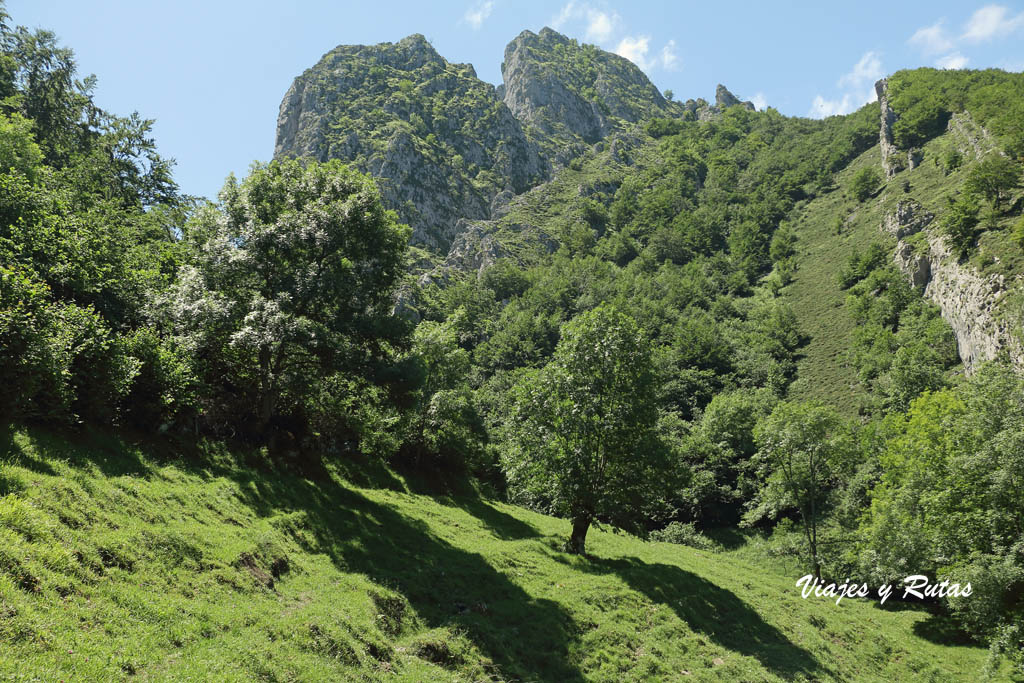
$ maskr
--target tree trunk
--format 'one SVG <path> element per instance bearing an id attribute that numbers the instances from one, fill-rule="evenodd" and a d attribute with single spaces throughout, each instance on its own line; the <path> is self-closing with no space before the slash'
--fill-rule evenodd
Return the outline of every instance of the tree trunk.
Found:
<path id="1" fill-rule="evenodd" d="M 591 522 L 589 515 L 584 515 L 573 519 L 573 526 L 571 535 L 566 545 L 566 551 L 573 554 L 581 555 L 585 555 L 585 538 Z"/>
<path id="2" fill-rule="evenodd" d="M 811 529 L 811 524 L 808 520 L 807 516 L 801 509 L 801 515 L 809 548 L 808 548 L 811 555 L 815 578 L 821 580 L 821 574 L 820 565 L 818 561 L 816 542 L 816 529 L 813 535 Z"/>

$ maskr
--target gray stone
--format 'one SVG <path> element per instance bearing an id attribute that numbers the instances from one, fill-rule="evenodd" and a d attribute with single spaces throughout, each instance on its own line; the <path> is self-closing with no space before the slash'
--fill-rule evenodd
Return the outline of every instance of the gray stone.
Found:
<path id="1" fill-rule="evenodd" d="M 880 145 L 882 160 L 882 168 L 887 180 L 895 176 L 902 168 L 902 161 L 898 158 L 899 151 L 893 142 L 892 127 L 898 117 L 889 105 L 887 93 L 887 79 L 881 79 L 874 85 L 880 106 Z"/>
<path id="2" fill-rule="evenodd" d="M 1024 367 L 1024 350 L 1012 332 L 1012 325 L 999 314 L 999 305 L 1007 289 L 1004 277 L 1000 275 L 979 276 L 969 264 L 961 264 L 939 235 L 929 235 L 926 251 L 917 254 L 912 247 L 904 242 L 899 242 L 894 257 L 895 264 L 907 277 L 912 285 L 923 289 L 924 296 L 939 306 L 942 316 L 951 326 L 956 336 L 958 352 L 968 374 L 972 374 L 980 363 L 994 358 L 1004 349 L 1017 367 Z"/>
<path id="3" fill-rule="evenodd" d="M 275 157 L 310 157 L 323 161 L 334 158 L 349 162 L 377 178 L 383 201 L 413 228 L 412 242 L 445 253 L 457 233 L 459 219 L 489 219 L 497 194 L 522 192 L 548 178 L 550 168 L 516 119 L 498 97 L 496 88 L 479 80 L 471 65 L 448 64 L 421 35 L 412 35 L 398 42 L 367 46 L 338 46 L 293 82 L 282 101 L 277 124 Z M 416 135 L 407 124 L 415 110 L 404 97 L 394 97 L 384 89 L 383 79 L 371 82 L 366 79 L 366 65 L 385 70 L 391 79 L 405 75 L 414 83 L 416 95 L 435 97 L 435 101 L 448 102 L 447 93 L 467 94 L 460 104 L 435 112 L 442 123 Z M 379 111 L 348 111 L 349 91 L 355 96 L 371 94 L 384 101 Z M 361 128 L 363 134 L 335 125 L 340 112 L 367 124 Z M 506 187 L 475 182 L 476 169 L 488 171 Z M 455 149 L 456 155 L 439 153 L 440 149 Z M 477 110 L 463 106 L 466 101 L 477 103 Z M 437 140 L 427 145 L 427 131 Z M 486 118 L 488 126 L 478 125 Z"/>
<path id="4" fill-rule="evenodd" d="M 504 101 L 516 118 L 548 139 L 548 148 L 578 140 L 592 145 L 620 128 L 623 122 L 632 123 L 654 115 L 668 115 L 678 107 L 669 103 L 638 67 L 624 57 L 589 46 L 583 46 L 548 27 L 537 33 L 523 31 L 506 46 L 502 68 Z M 586 69 L 567 66 L 566 62 L 573 65 L 585 62 L 590 66 Z M 567 60 L 559 55 L 575 53 L 578 58 Z"/>
<path id="5" fill-rule="evenodd" d="M 921 231 L 934 220 L 934 214 L 928 211 L 918 202 L 912 198 L 898 201 L 895 211 L 884 218 L 882 225 L 884 231 L 899 239 L 909 236 Z"/>

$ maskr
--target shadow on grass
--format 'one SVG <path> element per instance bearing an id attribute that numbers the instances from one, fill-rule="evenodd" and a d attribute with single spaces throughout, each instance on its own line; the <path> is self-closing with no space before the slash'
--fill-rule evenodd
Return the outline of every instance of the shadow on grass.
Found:
<path id="1" fill-rule="evenodd" d="M 877 601 L 873 601 L 873 608 L 888 612 L 914 612 L 924 614 L 928 617 L 914 623 L 913 630 L 916 636 L 940 645 L 983 647 L 947 613 L 939 602 L 930 600 L 924 601 L 912 598 L 905 600 L 899 598 L 900 594 L 898 584 L 893 596 L 884 605 Z"/>
<path id="2" fill-rule="evenodd" d="M 440 500 L 438 502 L 460 508 L 484 524 L 493 535 L 502 540 L 518 540 L 539 537 L 543 534 L 532 525 L 502 511 L 493 505 L 478 497 L 460 497 Z"/>
<path id="3" fill-rule="evenodd" d="M 725 550 L 734 550 L 746 544 L 749 540 L 757 535 L 757 532 L 750 530 L 745 532 L 735 527 L 720 526 L 708 529 L 703 532 L 705 536 L 716 542 Z"/>
<path id="4" fill-rule="evenodd" d="M 788 681 L 801 675 L 814 680 L 833 674 L 823 667 L 811 653 L 793 643 L 780 631 L 763 620 L 758 613 L 734 593 L 676 566 L 657 563 L 647 563 L 635 557 L 611 558 L 591 558 L 589 562 L 573 565 L 578 569 L 595 573 L 614 573 L 632 588 L 656 602 L 669 607 L 696 632 L 701 633 L 717 644 L 743 655 L 755 658 L 767 669 Z"/>
<path id="5" fill-rule="evenodd" d="M 927 619 L 914 623 L 913 632 L 918 636 L 933 643 L 948 646 L 966 646 L 980 648 L 984 646 L 979 643 L 948 615 L 933 613 Z"/>
<path id="6" fill-rule="evenodd" d="M 316 540 L 303 542 L 298 535 L 295 539 L 311 551 L 327 554 L 341 571 L 360 573 L 404 595 L 422 621 L 431 628 L 445 627 L 466 635 L 491 661 L 499 676 L 506 679 L 576 681 L 584 678 L 570 662 L 570 652 L 579 632 L 569 613 L 554 601 L 533 598 L 490 565 L 482 556 L 457 548 L 432 533 L 426 525 L 343 486 L 326 471 L 307 473 L 305 480 L 294 477 L 264 477 L 237 470 L 223 473 L 238 481 L 245 503 L 262 516 L 287 512 L 305 511 L 304 530 Z M 482 501 L 451 500 L 479 518 L 499 536 L 519 538 L 537 534 L 534 529 Z"/>
<path id="7" fill-rule="evenodd" d="M 58 475 L 52 463 L 60 461 L 78 469 L 95 468 L 105 476 L 141 476 L 151 473 L 150 467 L 142 460 L 140 451 L 119 438 L 90 430 L 78 433 L 63 434 L 52 429 L 22 431 L 17 436 L 9 426 L 0 430 L 0 461 L 6 461 L 38 473 L 53 476 Z"/>

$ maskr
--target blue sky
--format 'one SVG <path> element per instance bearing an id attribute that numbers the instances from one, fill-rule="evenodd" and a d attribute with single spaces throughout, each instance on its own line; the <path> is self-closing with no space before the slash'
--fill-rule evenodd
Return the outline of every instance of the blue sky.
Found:
<path id="1" fill-rule="evenodd" d="M 931 66 L 1024 70 L 1024 2 L 903 2 L 864 0 L 853 2 L 697 2 L 462 0 L 455 2 L 356 2 L 181 0 L 173 3 L 132 0 L 9 0 L 6 5 L 14 24 L 51 29 L 76 53 L 81 73 L 98 75 L 98 105 L 120 115 L 134 111 L 156 120 L 155 133 L 162 154 L 177 159 L 176 178 L 186 193 L 214 197 L 229 171 L 243 176 L 252 160 L 268 160 L 272 154 L 279 102 L 293 78 L 338 44 L 392 42 L 412 33 L 423 33 L 448 61 L 472 63 L 481 79 L 498 84 L 504 45 L 522 30 L 550 26 L 570 36 L 627 56 L 643 68 L 659 89 L 672 89 L 677 99 L 713 97 L 716 83 L 724 83 L 737 95 L 789 115 L 818 116 L 851 111 L 872 98 L 875 79 L 904 67 Z"/>

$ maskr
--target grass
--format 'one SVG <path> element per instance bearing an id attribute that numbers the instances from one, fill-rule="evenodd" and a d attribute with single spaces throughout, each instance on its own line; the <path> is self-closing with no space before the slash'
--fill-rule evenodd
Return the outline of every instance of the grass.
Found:
<path id="1" fill-rule="evenodd" d="M 775 573 L 751 561 L 594 529 L 589 538 L 590 558 L 573 557 L 559 550 L 569 523 L 478 497 L 427 496 L 387 471 L 358 485 L 331 468 L 302 473 L 270 466 L 264 457 L 205 444 L 185 452 L 167 443 L 135 444 L 100 434 L 69 437 L 34 431 L 9 432 L 0 447 L 0 678 L 19 680 L 439 680 L 610 681 L 637 680 L 977 680 L 987 655 L 979 646 L 943 644 L 943 621 L 921 610 L 880 609 L 871 601 L 802 600 L 794 587 L 796 576 Z"/>
<path id="2" fill-rule="evenodd" d="M 797 369 L 797 379 L 790 389 L 790 395 L 797 400 L 820 400 L 848 415 L 853 415 L 864 392 L 858 381 L 856 370 L 847 362 L 846 355 L 852 344 L 854 321 L 845 309 L 846 292 L 838 284 L 837 275 L 850 253 L 857 249 L 862 252 L 873 242 L 896 243 L 883 235 L 879 228 L 888 202 L 885 192 L 859 203 L 844 191 L 854 174 L 861 169 L 879 164 L 879 148 L 874 147 L 856 159 L 837 176 L 838 189 L 810 201 L 797 213 L 793 223 L 798 236 L 799 266 L 793 282 L 783 290 L 783 297 L 793 308 L 808 343 L 802 350 Z M 837 221 L 843 221 L 842 229 L 837 230 Z"/>
<path id="3" fill-rule="evenodd" d="M 854 174 L 866 167 L 880 168 L 880 150 L 876 146 L 862 154 L 837 175 L 837 189 L 812 200 L 796 213 L 793 222 L 799 238 L 799 268 L 793 283 L 782 290 L 783 298 L 792 305 L 803 332 L 810 338 L 798 363 L 797 379 L 790 390 L 791 397 L 802 400 L 816 399 L 831 405 L 848 416 L 855 414 L 864 392 L 857 379 L 855 370 L 846 361 L 846 352 L 851 346 L 855 323 L 844 309 L 846 294 L 837 283 L 836 274 L 854 249 L 863 251 L 874 241 L 894 251 L 896 240 L 880 229 L 885 216 L 895 211 L 896 204 L 902 199 L 915 199 L 938 218 L 946 209 L 946 196 L 955 196 L 975 159 L 971 158 L 959 169 L 947 175 L 935 161 L 947 147 L 958 145 L 957 132 L 948 132 L 924 145 L 922 163 L 916 168 L 900 172 L 864 202 L 856 202 L 846 190 Z M 984 276 L 997 271 L 1010 279 L 1024 267 L 1024 249 L 1011 239 L 1011 226 L 1019 214 L 1021 199 L 1016 192 L 1006 204 L 1012 208 L 1000 218 L 996 229 L 979 230 L 978 243 L 973 260 L 976 269 Z M 926 229 L 931 233 L 938 229 L 936 221 Z M 843 220 L 843 228 L 837 232 L 836 223 Z M 923 241 L 924 234 L 909 239 Z"/>

